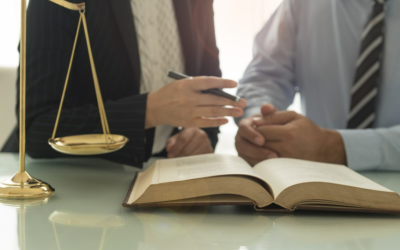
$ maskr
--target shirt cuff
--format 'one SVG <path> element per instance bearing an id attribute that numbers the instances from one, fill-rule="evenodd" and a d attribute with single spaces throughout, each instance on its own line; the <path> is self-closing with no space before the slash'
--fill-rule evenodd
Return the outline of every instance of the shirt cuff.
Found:
<path id="1" fill-rule="evenodd" d="M 380 149 L 378 135 L 372 130 L 338 130 L 342 137 L 344 142 L 347 159 L 348 167 L 356 171 L 362 171 L 375 170 L 381 165 L 382 161 L 382 153 Z"/>
<path id="2" fill-rule="evenodd" d="M 246 108 L 244 109 L 244 113 L 242 117 L 236 118 L 234 118 L 234 119 L 236 123 L 236 124 L 240 124 L 239 123 L 242 119 L 247 118 L 254 115 L 262 113 L 261 112 L 261 107 L 249 107 L 251 108 Z"/>

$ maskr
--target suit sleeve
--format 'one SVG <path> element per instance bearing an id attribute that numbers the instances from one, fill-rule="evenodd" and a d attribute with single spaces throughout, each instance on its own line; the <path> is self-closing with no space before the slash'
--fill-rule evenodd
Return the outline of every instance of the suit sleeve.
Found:
<path id="1" fill-rule="evenodd" d="M 294 10 L 293 1 L 285 0 L 273 15 L 256 37 L 254 44 L 254 56 L 252 61 L 246 70 L 238 89 L 238 95 L 246 99 L 247 105 L 243 118 L 260 113 L 260 107 L 264 104 L 272 103 L 280 110 L 286 110 L 292 102 L 296 93 L 295 72 L 294 60 L 295 50 L 296 26 L 296 14 Z M 241 119 L 236 119 L 237 124 Z"/>
<path id="2" fill-rule="evenodd" d="M 26 119 L 26 151 L 32 158 L 45 158 L 68 157 L 53 150 L 47 143 L 52 134 L 71 53 L 79 17 L 79 13 L 66 10 L 48 1 L 38 0 L 31 1 L 28 9 L 27 58 Z M 147 160 L 145 149 L 146 145 L 145 120 L 147 95 L 135 95 L 116 100 L 104 100 L 109 126 L 113 134 L 125 135 L 131 141 L 121 150 L 115 153 L 98 156 L 119 163 L 141 167 L 143 162 Z M 56 136 L 60 137 L 70 135 L 76 135 L 102 133 L 99 113 L 97 103 L 90 103 L 80 106 L 74 106 L 72 101 L 64 105 Z M 67 92 L 67 98 L 74 99 L 79 93 Z M 72 73 L 69 86 L 76 84 L 75 79 Z M 91 93 L 94 93 L 94 89 L 91 85 Z"/>

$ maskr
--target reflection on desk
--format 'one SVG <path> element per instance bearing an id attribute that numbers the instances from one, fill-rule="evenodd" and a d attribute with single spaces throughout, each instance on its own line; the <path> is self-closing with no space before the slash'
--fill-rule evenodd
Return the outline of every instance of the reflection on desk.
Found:
<path id="1" fill-rule="evenodd" d="M 12 199 L 0 198 L 0 204 L 15 209 L 18 214 L 19 241 L 18 239 L 20 249 L 25 250 L 26 248 L 26 230 L 25 226 L 26 224 L 26 220 L 25 218 L 27 210 L 33 208 L 33 207 L 37 207 L 48 202 L 49 198 L 50 197 L 38 197 L 40 198 L 26 199 Z M 3 229 L 7 230 L 7 227 Z M 0 209 L 0 213 L 2 212 Z"/>
<path id="2" fill-rule="evenodd" d="M 362 214 L 297 212 L 293 214 L 258 214 L 250 207 L 228 206 L 212 207 L 135 209 L 123 208 L 121 204 L 137 169 L 97 159 L 76 159 L 32 160 L 28 159 L 27 170 L 33 174 L 41 177 L 54 184 L 57 193 L 45 203 L 31 208 L 24 206 L 27 211 L 24 218 L 18 219 L 15 206 L 10 207 L 9 201 L 0 201 L 0 250 L 25 249 L 67 249 L 135 249 L 139 250 L 162 249 L 230 249 L 234 250 L 259 249 L 397 249 L 400 244 L 400 216 L 392 215 L 378 215 Z M 364 173 L 367 177 L 400 193 L 400 173 Z M 11 154 L 0 154 L 0 179 L 5 179 L 16 171 L 18 164 L 18 156 Z M 21 224 L 25 220 L 25 242 Z"/>

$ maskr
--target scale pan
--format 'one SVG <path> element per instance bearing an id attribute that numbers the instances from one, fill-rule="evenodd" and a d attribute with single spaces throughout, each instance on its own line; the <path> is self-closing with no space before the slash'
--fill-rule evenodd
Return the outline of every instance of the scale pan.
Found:
<path id="1" fill-rule="evenodd" d="M 129 140 L 125 136 L 119 135 L 108 134 L 108 143 L 106 143 L 104 134 L 91 134 L 87 135 L 70 136 L 52 139 L 48 141 L 52 148 L 61 153 L 73 155 L 95 155 L 102 154 L 111 153 L 120 149 L 124 147 Z"/>

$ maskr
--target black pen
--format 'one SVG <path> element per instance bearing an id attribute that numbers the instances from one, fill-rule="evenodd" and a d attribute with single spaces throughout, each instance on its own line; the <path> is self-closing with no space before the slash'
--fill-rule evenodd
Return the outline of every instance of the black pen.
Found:
<path id="1" fill-rule="evenodd" d="M 225 92 L 220 89 L 210 89 L 208 90 L 203 90 L 202 93 L 205 93 L 212 94 L 226 98 L 240 103 L 241 97 L 231 95 Z M 191 77 L 184 74 L 172 71 L 170 71 L 167 76 L 176 80 L 186 79 Z"/>

